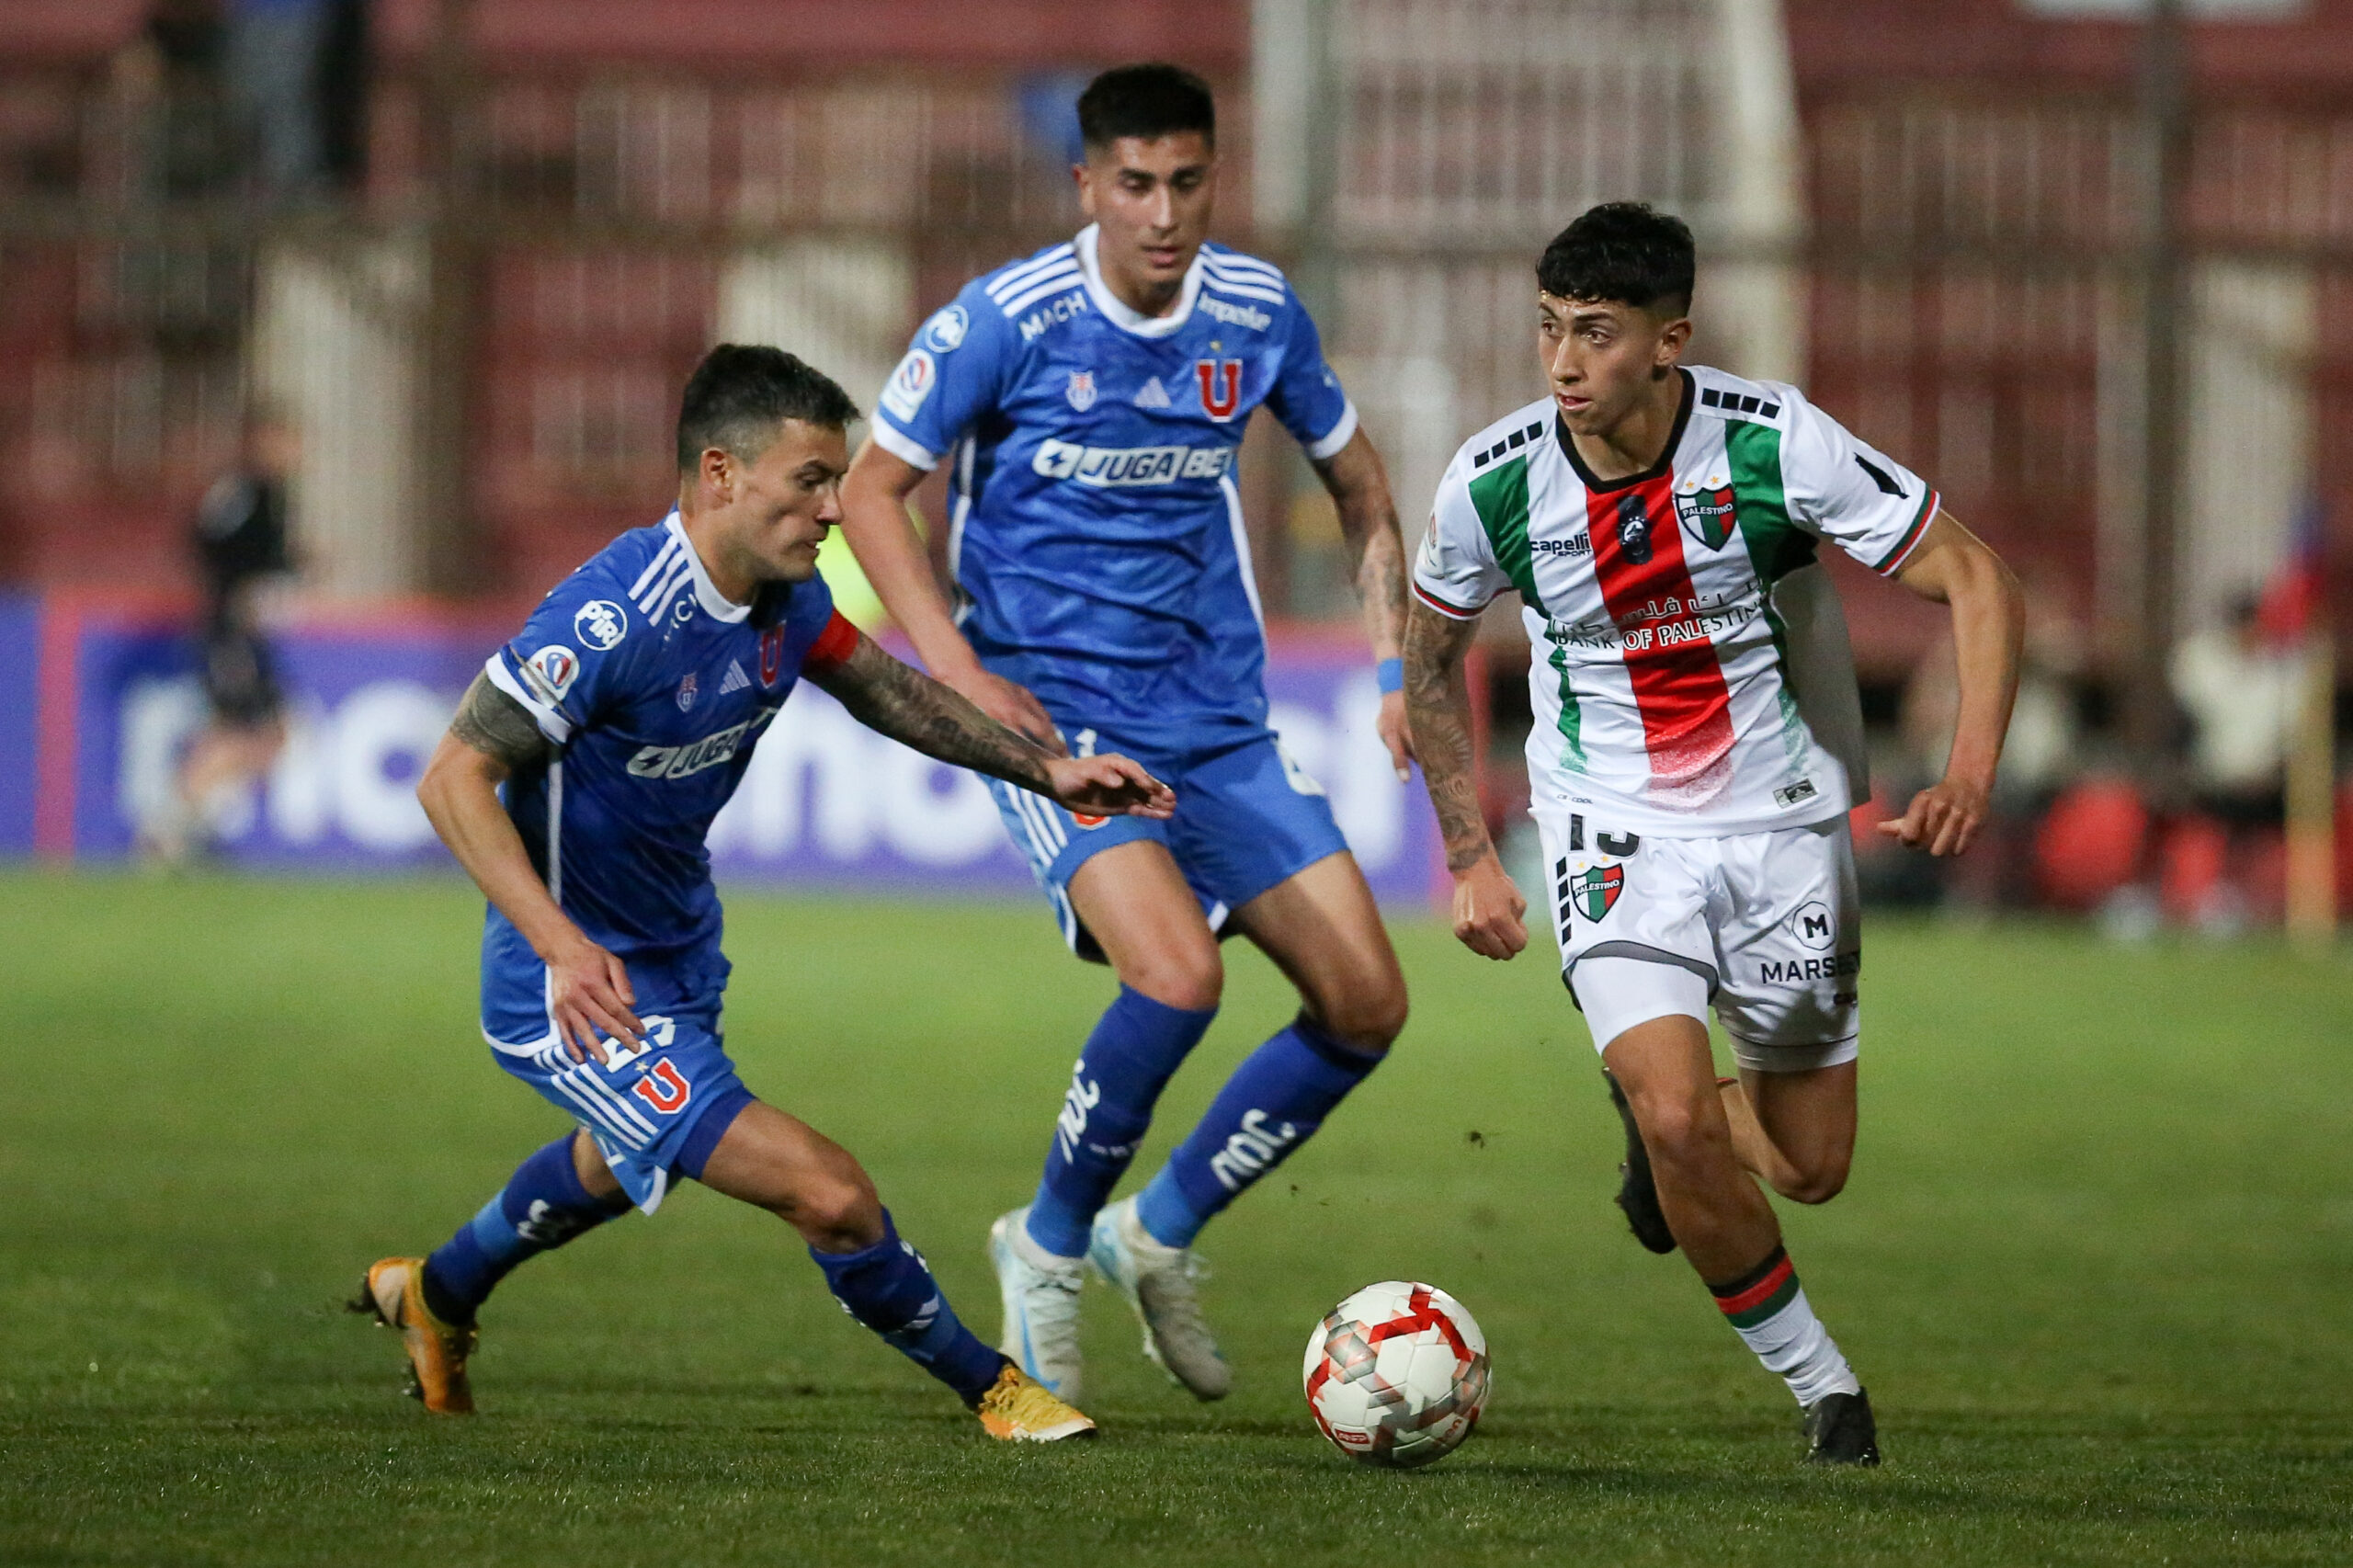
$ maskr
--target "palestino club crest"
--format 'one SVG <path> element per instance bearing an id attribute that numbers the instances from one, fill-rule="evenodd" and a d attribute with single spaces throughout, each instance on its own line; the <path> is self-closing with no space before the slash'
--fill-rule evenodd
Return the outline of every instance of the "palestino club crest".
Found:
<path id="1" fill-rule="evenodd" d="M 1616 865 L 1590 867 L 1572 879 L 1570 884 L 1571 899 L 1574 907 L 1589 920 L 1597 922 L 1605 917 L 1620 896 L 1624 884 L 1623 869 Z"/>
<path id="2" fill-rule="evenodd" d="M 1678 492 L 1673 497 L 1679 521 L 1687 534 L 1711 551 L 1722 550 L 1737 528 L 1733 492 L 1729 486 L 1687 494 Z"/>
<path id="3" fill-rule="evenodd" d="M 1066 401 L 1074 411 L 1084 413 L 1092 407 L 1097 401 L 1098 394 L 1092 370 L 1071 371 L 1065 392 Z"/>
<path id="4" fill-rule="evenodd" d="M 1239 407 L 1242 362 L 1239 358 L 1203 359 L 1195 362 L 1202 410 L 1214 421 L 1224 422 L 1233 418 Z"/>

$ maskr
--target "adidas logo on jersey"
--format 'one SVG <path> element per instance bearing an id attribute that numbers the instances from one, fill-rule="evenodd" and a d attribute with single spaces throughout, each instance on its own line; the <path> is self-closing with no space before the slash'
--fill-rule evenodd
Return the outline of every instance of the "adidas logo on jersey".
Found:
<path id="1" fill-rule="evenodd" d="M 1152 409 L 1165 409 L 1172 406 L 1172 400 L 1157 376 L 1150 377 L 1131 400 L 1134 406 Z"/>
<path id="2" fill-rule="evenodd" d="M 748 688 L 753 684 L 738 661 L 731 659 L 725 675 L 719 687 L 719 694 L 722 697 L 736 690 Z"/>

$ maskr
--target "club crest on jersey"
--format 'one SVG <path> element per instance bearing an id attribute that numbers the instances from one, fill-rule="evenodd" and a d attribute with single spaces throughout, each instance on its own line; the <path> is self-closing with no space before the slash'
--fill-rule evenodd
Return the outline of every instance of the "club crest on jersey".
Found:
<path id="1" fill-rule="evenodd" d="M 1589 920 L 1597 922 L 1605 917 L 1617 901 L 1624 886 L 1624 871 L 1619 865 L 1589 867 L 1571 879 L 1569 884 L 1571 900 L 1575 909 Z"/>
<path id="2" fill-rule="evenodd" d="M 688 711 L 695 706 L 699 696 L 699 684 L 695 673 L 689 672 L 683 678 L 677 689 L 676 697 L 676 705 L 681 711 Z"/>
<path id="3" fill-rule="evenodd" d="M 1097 400 L 1098 393 L 1093 372 L 1089 370 L 1074 370 L 1070 373 L 1065 392 L 1066 401 L 1074 411 L 1084 413 L 1092 407 Z"/>
<path id="4" fill-rule="evenodd" d="M 1617 540 L 1621 552 L 1630 563 L 1637 566 L 1645 565 L 1653 559 L 1652 523 L 1638 494 L 1627 494 L 1618 501 Z"/>
<path id="5" fill-rule="evenodd" d="M 1232 419 L 1240 406 L 1242 361 L 1238 358 L 1204 359 L 1198 359 L 1195 366 L 1202 409 L 1213 421 L 1223 422 Z"/>
<path id="6" fill-rule="evenodd" d="M 784 659 L 785 629 L 781 624 L 764 630 L 760 634 L 758 657 L 761 686 L 773 687 L 782 673 Z"/>
<path id="7" fill-rule="evenodd" d="M 1733 491 L 1730 487 L 1676 494 L 1673 501 L 1680 522 L 1688 536 L 1711 551 L 1722 550 L 1737 528 Z"/>

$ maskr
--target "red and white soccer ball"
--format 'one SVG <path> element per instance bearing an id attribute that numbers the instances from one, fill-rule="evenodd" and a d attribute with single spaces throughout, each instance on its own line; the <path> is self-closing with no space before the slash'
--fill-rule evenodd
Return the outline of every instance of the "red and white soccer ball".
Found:
<path id="1" fill-rule="evenodd" d="M 1302 1378 L 1309 1407 L 1324 1434 L 1343 1451 L 1368 1464 L 1415 1467 L 1440 1459 L 1471 1436 L 1489 1391 L 1489 1365 L 1483 1335 L 1467 1309 L 1445 1291 L 1419 1282 L 1388 1281 L 1368 1286 L 1341 1301 L 1317 1326 L 1307 1346 Z"/>

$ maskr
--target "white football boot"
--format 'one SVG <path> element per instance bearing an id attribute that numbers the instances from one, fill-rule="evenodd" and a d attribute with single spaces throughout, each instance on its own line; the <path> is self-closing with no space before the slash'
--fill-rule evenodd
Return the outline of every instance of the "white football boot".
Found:
<path id="1" fill-rule="evenodd" d="M 1081 1391 L 1083 1359 L 1078 1338 L 1079 1298 L 1085 1277 L 1085 1260 L 1059 1257 L 1044 1250 L 1026 1231 L 1027 1206 L 999 1217 L 991 1227 L 989 1251 L 999 1281 L 1004 1319 L 998 1347 L 1027 1374 L 1063 1402 L 1075 1402 Z"/>
<path id="2" fill-rule="evenodd" d="M 1231 1370 L 1201 1313 L 1195 1281 L 1206 1276 L 1206 1267 L 1190 1248 L 1166 1246 L 1151 1237 L 1137 1217 L 1137 1199 L 1131 1196 L 1098 1212 L 1092 1233 L 1088 1259 L 1102 1277 L 1127 1299 L 1143 1327 L 1143 1353 L 1202 1402 L 1222 1400 L 1231 1389 Z"/>

